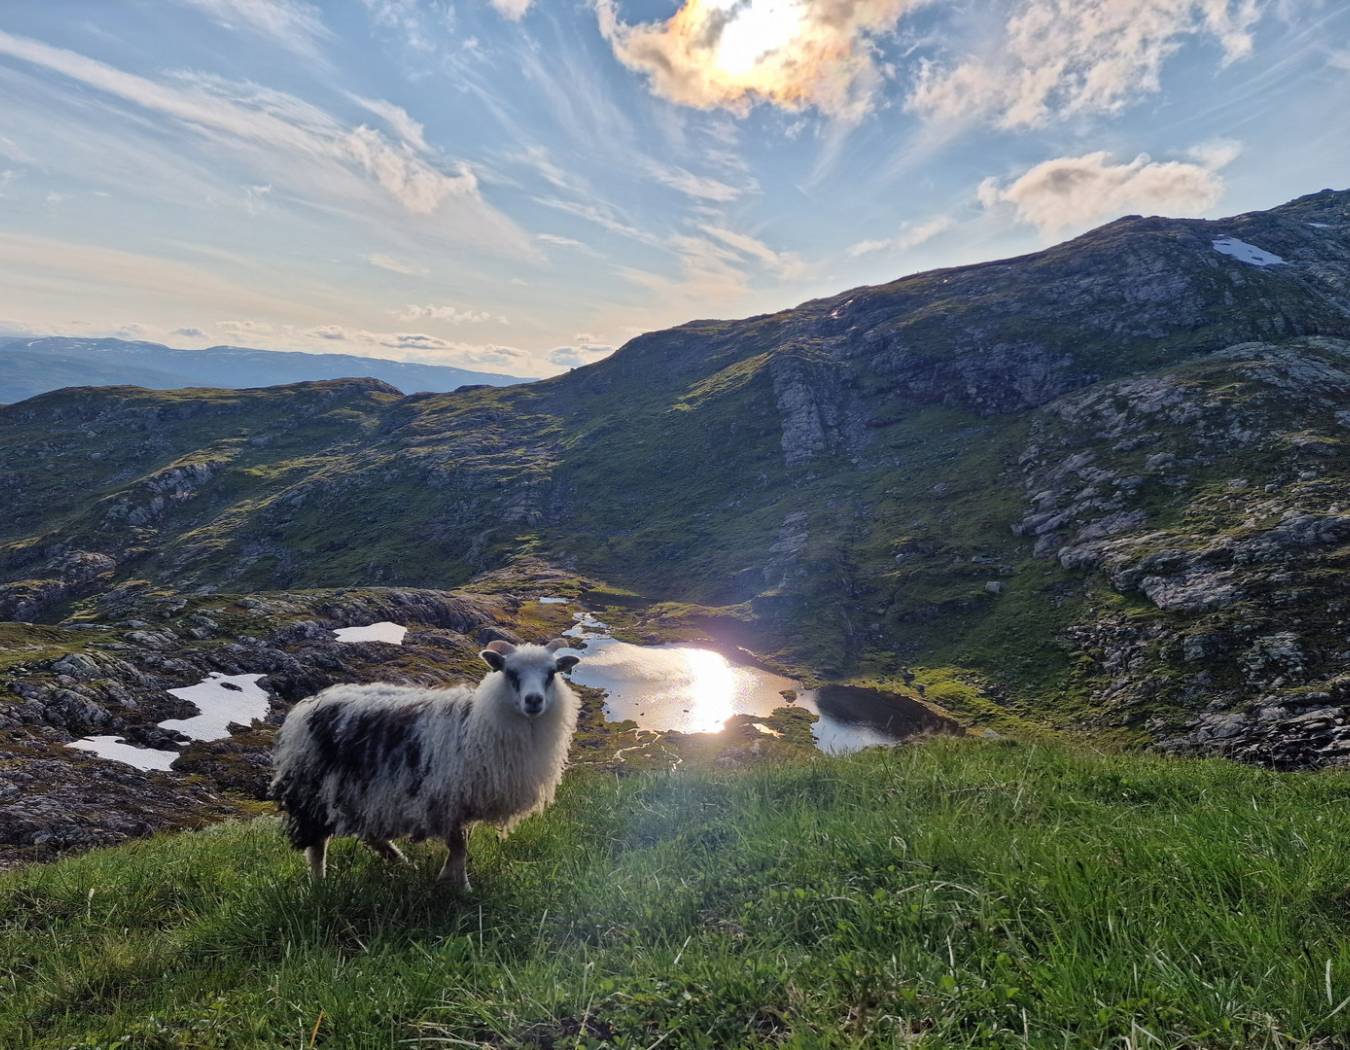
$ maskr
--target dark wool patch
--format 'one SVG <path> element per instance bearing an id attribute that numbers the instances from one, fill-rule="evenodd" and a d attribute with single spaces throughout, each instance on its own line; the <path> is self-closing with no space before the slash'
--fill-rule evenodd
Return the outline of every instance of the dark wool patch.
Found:
<path id="1" fill-rule="evenodd" d="M 344 778 L 364 784 L 387 773 L 397 772 L 404 768 L 414 771 L 419 769 L 423 757 L 417 722 L 425 710 L 425 704 L 394 705 L 376 708 L 352 708 L 345 703 L 322 704 L 309 718 L 309 727 L 316 778 L 321 778 L 329 773 L 339 773 Z"/>
<path id="2" fill-rule="evenodd" d="M 280 778 L 275 786 L 273 794 L 284 814 L 284 831 L 295 849 L 303 849 L 320 844 L 333 834 L 333 827 L 328 818 L 328 814 L 314 791 L 310 790 L 313 785 L 306 777 L 287 775 Z"/>

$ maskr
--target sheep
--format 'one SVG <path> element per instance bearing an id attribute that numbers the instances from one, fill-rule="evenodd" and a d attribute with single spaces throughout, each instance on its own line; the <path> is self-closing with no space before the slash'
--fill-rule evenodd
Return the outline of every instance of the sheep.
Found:
<path id="1" fill-rule="evenodd" d="M 559 672 L 571 671 L 579 657 L 558 651 L 569 644 L 557 638 L 545 645 L 492 642 L 479 654 L 490 670 L 478 685 L 436 689 L 382 684 L 333 686 L 296 705 L 286 717 L 275 747 L 271 794 L 284 813 L 286 831 L 294 848 L 304 849 L 314 881 L 324 878 L 327 844 L 334 835 L 354 835 L 388 861 L 405 860 L 392 839 L 443 839 L 450 850 L 438 877 L 462 894 L 471 889 L 466 869 L 468 830 L 478 821 L 497 825 L 504 832 L 551 802 L 563 772 L 578 713 L 578 700 Z"/>

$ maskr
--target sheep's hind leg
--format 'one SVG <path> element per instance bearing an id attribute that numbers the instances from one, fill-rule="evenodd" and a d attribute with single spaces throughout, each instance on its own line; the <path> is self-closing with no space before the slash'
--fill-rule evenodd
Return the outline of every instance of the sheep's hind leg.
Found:
<path id="1" fill-rule="evenodd" d="M 306 847 L 305 852 L 313 880 L 318 883 L 324 879 L 326 870 L 326 855 L 328 843 L 328 838 L 323 838 L 316 844 Z"/>
<path id="2" fill-rule="evenodd" d="M 438 881 L 448 883 L 455 892 L 468 893 L 471 888 L 466 868 L 467 856 L 467 833 L 464 825 L 458 825 L 451 831 L 446 840 L 449 851 L 445 862 L 438 876 Z"/>
<path id="3" fill-rule="evenodd" d="M 384 860 L 396 863 L 407 863 L 407 858 L 397 846 L 389 840 L 373 839 L 363 839 L 364 844 Z"/>

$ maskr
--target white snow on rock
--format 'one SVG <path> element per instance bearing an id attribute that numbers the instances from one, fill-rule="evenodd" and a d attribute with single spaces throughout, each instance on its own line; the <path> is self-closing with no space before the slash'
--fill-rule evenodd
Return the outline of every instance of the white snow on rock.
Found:
<path id="1" fill-rule="evenodd" d="M 1231 237 L 1220 237 L 1212 242 L 1215 250 L 1245 263 L 1260 267 L 1285 264 L 1285 259 L 1239 239 Z"/>
<path id="2" fill-rule="evenodd" d="M 569 599 L 564 597 L 550 596 L 543 596 L 538 599 L 539 604 L 552 605 L 565 605 L 570 603 Z"/>
<path id="3" fill-rule="evenodd" d="M 338 641 L 350 643 L 359 642 L 383 642 L 395 645 L 402 645 L 406 632 L 406 627 L 387 621 L 383 621 L 368 625 L 335 629 L 334 633 Z"/>
<path id="4" fill-rule="evenodd" d="M 90 752 L 104 759 L 130 765 L 138 769 L 168 771 L 173 761 L 179 757 L 179 752 L 138 747 L 126 743 L 120 737 L 104 735 L 84 738 L 66 745 L 72 748 Z"/>
<path id="5" fill-rule="evenodd" d="M 178 731 L 196 740 L 213 740 L 227 737 L 229 724 L 236 723 L 246 726 L 268 714 L 268 694 L 256 684 L 264 675 L 249 674 L 229 676 L 213 672 L 207 679 L 196 685 L 168 691 L 171 695 L 192 702 L 199 710 L 199 714 L 190 718 L 165 720 L 158 724 L 163 728 Z"/>

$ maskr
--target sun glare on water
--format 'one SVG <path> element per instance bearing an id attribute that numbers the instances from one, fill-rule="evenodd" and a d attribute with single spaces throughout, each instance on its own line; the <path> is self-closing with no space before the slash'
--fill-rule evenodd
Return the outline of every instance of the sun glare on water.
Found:
<path id="1" fill-rule="evenodd" d="M 688 679 L 687 694 L 692 706 L 689 711 L 688 732 L 718 732 L 735 711 L 737 677 L 734 669 L 723 656 L 713 651 L 694 649 L 683 649 L 678 651 L 684 662 Z"/>

